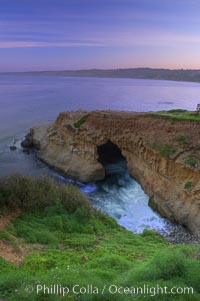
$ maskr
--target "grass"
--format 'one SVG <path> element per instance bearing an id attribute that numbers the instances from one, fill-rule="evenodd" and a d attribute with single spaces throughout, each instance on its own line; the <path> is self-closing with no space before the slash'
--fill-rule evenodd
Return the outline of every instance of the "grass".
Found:
<path id="1" fill-rule="evenodd" d="M 169 159 L 174 153 L 175 151 L 174 147 L 171 145 L 167 144 L 163 146 L 159 146 L 159 145 L 155 143 L 151 143 L 153 144 L 150 144 L 150 147 L 161 154 L 163 156 Z"/>
<path id="2" fill-rule="evenodd" d="M 194 111 L 190 111 L 179 109 L 175 109 L 177 110 L 161 111 L 151 113 L 147 113 L 146 116 L 156 117 L 159 118 L 163 118 L 173 120 L 183 120 L 196 121 L 200 121 L 200 115 L 198 112 Z"/>
<path id="3" fill-rule="evenodd" d="M 7 231 L 0 229 L 0 239 L 4 239 L 8 241 L 12 241 L 12 239 L 10 235 Z"/>
<path id="4" fill-rule="evenodd" d="M 21 207 L 22 200 L 29 203 L 12 225 L 8 226 L 5 233 L 0 233 L 4 238 L 15 237 L 28 244 L 33 246 L 32 251 L 18 267 L 0 258 L 0 297 L 5 298 L 9 301 L 54 301 L 65 300 L 100 301 L 152 300 L 151 296 L 140 294 L 136 296 L 132 294 L 109 293 L 109 287 L 114 285 L 122 288 L 148 285 L 154 287 L 158 285 L 170 288 L 174 286 L 183 287 L 193 287 L 195 293 L 190 295 L 177 294 L 171 295 L 161 294 L 155 295 L 153 299 L 157 301 L 178 300 L 194 301 L 200 299 L 200 261 L 196 259 L 199 252 L 199 246 L 174 245 L 167 242 L 160 235 L 153 231 L 145 230 L 142 234 L 136 235 L 119 226 L 114 219 L 92 208 L 78 190 L 73 189 L 69 186 L 58 185 L 49 180 L 40 179 L 46 188 L 42 189 L 42 183 L 39 192 L 34 192 L 36 179 L 28 178 L 30 186 L 29 194 L 27 196 L 27 177 L 21 176 L 20 181 L 20 189 L 16 176 L 1 180 L 0 192 L 3 197 L 1 201 L 5 208 L 6 200 L 10 200 L 10 191 L 16 185 L 19 189 L 13 191 L 13 198 L 18 198 L 17 204 Z M 41 292 L 37 295 L 36 288 L 37 284 L 49 286 L 58 284 L 69 288 L 70 292 L 64 297 L 57 294 L 46 295 Z M 83 293 L 74 294 L 72 290 L 74 286 L 87 287 L 88 283 L 99 289 L 99 294 Z M 33 202 L 35 193 L 40 196 L 41 206 L 33 208 L 30 204 L 29 197 Z M 47 185 L 51 192 L 55 191 L 56 201 L 51 200 L 47 202 Z M 31 293 L 26 291 L 26 286 L 34 288 Z M 70 194 L 73 204 L 73 211 L 69 201 Z M 17 206 L 12 207 L 8 201 L 9 210 L 13 210 Z M 106 284 L 106 290 L 102 295 L 102 289 Z M 21 188 L 21 199 L 18 193 Z M 5 187 L 2 183 L 6 183 Z"/>
<path id="5" fill-rule="evenodd" d="M 78 121 L 74 123 L 74 127 L 76 128 L 80 128 L 82 124 L 84 124 L 89 116 L 89 114 L 85 114 L 85 115 L 81 117 Z"/>

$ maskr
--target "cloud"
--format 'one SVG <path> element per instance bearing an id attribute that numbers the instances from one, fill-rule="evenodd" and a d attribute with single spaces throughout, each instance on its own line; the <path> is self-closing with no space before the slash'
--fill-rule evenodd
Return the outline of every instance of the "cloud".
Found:
<path id="1" fill-rule="evenodd" d="M 84 42 L 54 42 L 35 42 L 17 41 L 11 41 L 1 42 L 0 40 L 0 48 L 26 48 L 45 47 L 102 47 L 106 45 L 100 43 Z"/>

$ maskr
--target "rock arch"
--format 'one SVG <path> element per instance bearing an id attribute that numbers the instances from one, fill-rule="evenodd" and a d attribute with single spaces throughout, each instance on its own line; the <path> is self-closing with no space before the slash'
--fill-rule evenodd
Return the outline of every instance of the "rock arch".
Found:
<path id="1" fill-rule="evenodd" d="M 165 118 L 156 118 L 149 114 L 129 112 L 109 111 L 100 111 L 88 112 L 78 111 L 76 112 L 66 112 L 60 113 L 55 123 L 32 128 L 27 136 L 28 141 L 36 148 L 36 153 L 39 158 L 45 162 L 73 179 L 84 182 L 90 182 L 103 179 L 105 176 L 105 170 L 102 164 L 98 160 L 98 151 L 103 144 L 107 146 L 107 140 L 117 146 L 127 161 L 129 174 L 139 182 L 144 190 L 151 198 L 151 205 L 164 216 L 181 224 L 185 225 L 193 232 L 200 236 L 200 151 L 199 147 L 200 143 L 200 122 L 170 120 Z M 194 166 L 190 166 L 187 162 L 187 157 L 193 155 L 194 150 L 199 163 Z M 188 137 L 190 149 L 187 144 L 180 141 L 179 137 Z M 171 148 L 171 152 L 165 152 Z"/>
<path id="2" fill-rule="evenodd" d="M 116 163 L 120 161 L 126 161 L 126 159 L 123 155 L 121 149 L 114 143 L 109 139 L 104 143 L 102 144 L 97 146 L 97 151 L 98 159 L 99 163 L 103 165 L 111 163 Z"/>

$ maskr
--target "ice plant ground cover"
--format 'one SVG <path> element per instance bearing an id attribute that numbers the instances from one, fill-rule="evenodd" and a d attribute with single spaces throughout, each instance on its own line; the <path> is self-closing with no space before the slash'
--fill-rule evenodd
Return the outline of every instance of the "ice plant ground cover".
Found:
<path id="1" fill-rule="evenodd" d="M 28 250 L 20 264 L 14 264 L 1 257 L 0 262 L 0 296 L 13 301 L 24 300 L 37 301 L 77 300 L 134 300 L 152 300 L 150 294 L 139 293 L 138 295 L 133 295 L 133 287 L 167 287 L 168 293 L 155 293 L 154 300 L 179 300 L 194 301 L 200 299 L 200 276 L 199 245 L 176 245 L 168 243 L 156 232 L 146 230 L 140 235 L 133 234 L 118 225 L 115 220 L 94 209 L 76 187 L 57 184 L 53 183 L 49 178 L 30 178 L 19 174 L 8 178 L 0 178 L 0 196 L 1 213 L 5 216 L 9 212 L 19 210 L 20 214 L 0 232 L 0 237 L 8 247 L 13 249 L 13 254 L 21 253 L 21 248 Z M 127 294 L 118 292 L 114 293 L 115 288 L 132 288 L 132 293 Z M 70 290 L 64 297 L 61 293 L 64 286 Z M 193 288 L 193 292 L 184 292 L 184 288 Z M 170 293 L 172 288 L 177 290 Z"/>

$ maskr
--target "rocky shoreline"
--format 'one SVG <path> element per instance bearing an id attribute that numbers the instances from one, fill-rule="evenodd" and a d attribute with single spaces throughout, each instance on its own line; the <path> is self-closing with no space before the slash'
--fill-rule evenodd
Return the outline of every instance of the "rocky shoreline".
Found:
<path id="1" fill-rule="evenodd" d="M 194 235 L 182 226 L 177 224 L 178 225 L 173 225 L 173 229 L 171 225 L 168 225 L 167 228 L 168 231 L 161 233 L 166 240 L 172 243 L 177 244 L 200 244 L 200 239 L 198 236 Z"/>
<path id="2" fill-rule="evenodd" d="M 98 148 L 109 141 L 120 149 L 123 155 L 126 159 L 130 175 L 138 181 L 151 200 L 150 205 L 163 216 L 173 221 L 186 227 L 196 236 L 200 236 L 200 123 L 196 122 L 160 119 L 152 117 L 147 114 L 126 112 L 104 111 L 85 112 L 85 111 L 60 113 L 55 123 L 48 125 L 43 125 L 32 128 L 24 142 L 25 145 L 29 145 L 34 147 L 38 157 L 49 165 L 71 178 L 83 182 L 88 182 L 103 179 L 105 175 L 105 171 L 103 166 L 99 160 Z M 191 239 L 186 237 L 186 241 Z"/>

